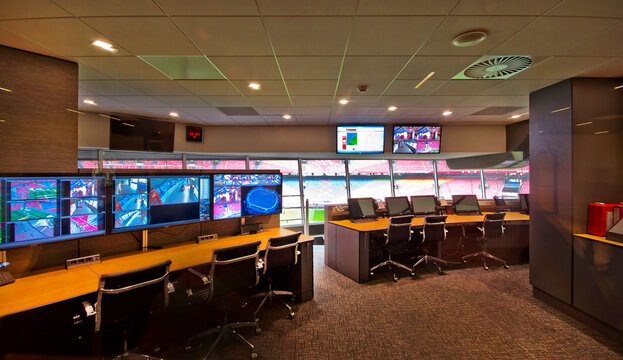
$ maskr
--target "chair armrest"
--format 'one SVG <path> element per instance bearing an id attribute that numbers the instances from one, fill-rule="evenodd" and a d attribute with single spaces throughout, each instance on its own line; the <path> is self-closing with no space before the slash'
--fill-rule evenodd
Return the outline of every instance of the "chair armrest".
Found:
<path id="1" fill-rule="evenodd" d="M 210 284 L 211 281 L 207 275 L 205 275 L 198 271 L 192 268 L 188 268 L 187 270 L 192 274 L 200 278 L 200 279 L 203 283 L 203 285 L 207 285 Z"/>
<path id="2" fill-rule="evenodd" d="M 481 227 L 477 227 L 478 230 L 482 232 L 484 232 L 484 229 Z"/>

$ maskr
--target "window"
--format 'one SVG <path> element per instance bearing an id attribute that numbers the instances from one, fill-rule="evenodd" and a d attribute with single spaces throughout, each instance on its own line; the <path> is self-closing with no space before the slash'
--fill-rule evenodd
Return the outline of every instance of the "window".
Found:
<path id="1" fill-rule="evenodd" d="M 78 156 L 77 169 L 98 169 L 98 160 L 97 150 L 87 149 L 78 149 Z"/>
<path id="2" fill-rule="evenodd" d="M 324 221 L 324 204 L 338 204 L 347 202 L 345 167 L 343 160 L 302 160 L 302 165 L 304 189 L 304 198 L 308 200 L 310 205 L 309 216 L 309 222 L 311 223 Z"/>
<path id="3" fill-rule="evenodd" d="M 435 195 L 434 176 L 434 166 L 432 160 L 396 160 L 392 162 L 393 166 L 395 193 L 396 196 L 429 195 Z"/>
<path id="4" fill-rule="evenodd" d="M 102 167 L 105 169 L 182 169 L 182 154 L 158 153 L 140 153 L 117 151 L 105 151 Z"/>
<path id="5" fill-rule="evenodd" d="M 187 159 L 187 169 L 201 169 L 224 170 L 246 170 L 246 160 L 207 160 L 191 159 Z"/>
<path id="6" fill-rule="evenodd" d="M 492 199 L 494 195 L 504 199 L 517 199 L 520 193 L 529 193 L 529 166 L 525 166 L 520 168 L 506 169 L 484 169 L 483 173 L 485 185 L 485 195 L 487 199 Z"/>
<path id="7" fill-rule="evenodd" d="M 378 200 L 384 200 L 385 197 L 391 197 L 391 185 L 389 173 L 389 162 L 386 160 L 349 160 L 350 188 L 350 194 L 352 198 L 368 197 L 372 197 Z"/>
<path id="8" fill-rule="evenodd" d="M 480 170 L 478 169 L 453 170 L 448 168 L 446 161 L 441 160 L 437 162 L 437 166 L 439 193 L 440 198 L 451 199 L 453 195 L 463 195 L 468 194 L 475 195 L 482 199 Z"/>
<path id="9" fill-rule="evenodd" d="M 283 201 L 283 210 L 280 217 L 280 226 L 297 225 L 302 225 L 302 215 L 300 199 L 299 174 L 298 167 L 298 160 L 250 160 L 249 165 L 250 169 L 255 170 L 279 170 L 282 174 L 282 183 L 283 189 L 282 193 Z"/>

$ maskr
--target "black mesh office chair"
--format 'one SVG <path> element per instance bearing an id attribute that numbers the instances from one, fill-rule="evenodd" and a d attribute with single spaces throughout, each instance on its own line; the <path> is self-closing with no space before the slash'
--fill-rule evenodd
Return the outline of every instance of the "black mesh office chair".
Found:
<path id="1" fill-rule="evenodd" d="M 407 215 L 403 216 L 390 217 L 388 229 L 385 235 L 385 242 L 381 244 L 384 254 L 388 259 L 374 266 L 370 270 L 370 275 L 374 275 L 374 270 L 387 265 L 391 272 L 392 270 L 393 280 L 398 282 L 398 278 L 392 267 L 392 265 L 408 271 L 413 275 L 412 269 L 405 265 L 392 260 L 392 253 L 395 248 L 402 243 L 410 242 L 412 233 L 411 227 L 412 215 Z"/>
<path id="2" fill-rule="evenodd" d="M 509 267 L 505 261 L 487 252 L 487 244 L 490 239 L 494 239 L 501 238 L 504 233 L 503 220 L 504 222 L 505 213 L 497 213 L 493 214 L 485 214 L 485 217 L 482 226 L 477 228 L 482 232 L 482 236 L 478 241 L 481 247 L 481 251 L 467 255 L 462 257 L 464 264 L 469 259 L 475 257 L 482 257 L 484 270 L 489 270 L 485 259 L 489 258 L 495 261 L 500 261 L 507 270 Z"/>
<path id="3" fill-rule="evenodd" d="M 440 265 L 448 266 L 448 262 L 439 258 L 435 257 L 429 255 L 426 245 L 436 242 L 438 246 L 438 253 L 441 254 L 441 242 L 445 240 L 448 231 L 446 229 L 446 220 L 447 216 L 444 215 L 440 216 L 426 216 L 423 228 L 421 232 L 422 236 L 422 241 L 420 244 L 420 248 L 423 255 L 418 256 L 418 259 L 413 266 L 414 269 L 421 264 L 426 264 L 431 263 L 436 266 L 440 275 L 442 275 L 443 271 Z"/>
<path id="4" fill-rule="evenodd" d="M 251 349 L 251 358 L 255 359 L 259 355 L 254 351 L 256 347 L 234 329 L 249 327 L 259 329 L 257 321 L 227 323 L 228 300 L 230 296 L 249 289 L 259 283 L 258 265 L 260 240 L 252 243 L 223 248 L 215 249 L 209 267 L 209 274 L 205 275 L 193 268 L 187 270 L 201 279 L 200 285 L 191 289 L 188 295 L 200 298 L 204 301 L 212 301 L 221 300 L 222 310 L 225 315 L 224 324 L 203 332 L 190 338 L 187 343 L 187 351 L 194 344 L 204 337 L 218 333 L 217 337 L 203 359 L 207 359 L 214 351 L 220 342 L 227 334 L 232 333 Z"/>
<path id="5" fill-rule="evenodd" d="M 93 307 L 89 302 L 83 302 L 86 317 L 95 316 L 95 330 L 97 347 L 101 346 L 102 333 L 120 332 L 123 338 L 123 353 L 115 359 L 151 359 L 149 355 L 134 354 L 128 353 L 127 331 L 134 326 L 143 322 L 156 312 L 164 310 L 168 304 L 169 292 L 173 291 L 172 286 L 169 282 L 169 267 L 172 261 L 167 261 L 147 267 L 120 273 L 101 275 L 97 293 L 97 301 Z M 93 349 L 99 352 L 103 349 Z"/>
<path id="6" fill-rule="evenodd" d="M 289 296 L 294 298 L 294 294 L 288 291 L 272 290 L 272 284 L 273 278 L 272 274 L 276 271 L 281 271 L 288 267 L 293 266 L 297 264 L 299 252 L 298 249 L 298 241 L 301 231 L 293 234 L 270 238 L 263 260 L 263 272 L 266 276 L 268 284 L 268 291 L 266 292 L 254 295 L 253 297 L 263 297 L 262 301 L 255 311 L 254 316 L 255 321 L 259 321 L 257 315 L 267 301 L 272 302 L 273 297 L 278 300 L 288 309 L 288 318 L 293 319 L 295 314 L 290 305 L 277 296 Z"/>

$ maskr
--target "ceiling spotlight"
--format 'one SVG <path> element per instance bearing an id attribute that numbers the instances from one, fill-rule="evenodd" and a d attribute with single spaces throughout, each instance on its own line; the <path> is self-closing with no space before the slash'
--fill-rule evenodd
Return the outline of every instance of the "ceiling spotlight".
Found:
<path id="1" fill-rule="evenodd" d="M 458 35 L 452 40 L 452 44 L 457 47 L 467 47 L 476 45 L 485 40 L 487 36 L 487 32 L 482 30 L 477 30 L 473 31 L 469 31 Z"/>
<path id="2" fill-rule="evenodd" d="M 83 103 L 91 105 L 97 105 L 97 104 L 94 100 L 90 99 L 85 99 L 84 98 Z"/>
<path id="3" fill-rule="evenodd" d="M 93 45 L 101 48 L 107 51 L 112 52 L 114 53 L 118 51 L 118 50 L 113 47 L 113 45 L 103 41 L 97 40 L 90 43 Z"/>
<path id="4" fill-rule="evenodd" d="M 349 100 L 345 99 L 340 99 L 338 102 L 343 105 L 345 105 L 349 103 Z"/>
<path id="5" fill-rule="evenodd" d="M 249 83 L 248 87 L 255 90 L 259 90 L 261 88 L 261 84 L 254 82 L 250 82 L 252 83 Z"/>
<path id="6" fill-rule="evenodd" d="M 448 110 L 445 111 L 441 114 L 444 116 L 449 116 L 453 114 L 453 112 Z"/>
<path id="7" fill-rule="evenodd" d="M 179 114 L 176 112 L 170 112 L 169 115 L 173 117 L 179 117 Z"/>
<path id="8" fill-rule="evenodd" d="M 388 109 L 389 111 L 393 111 L 397 110 L 397 107 L 395 106 L 389 106 Z"/>
<path id="9" fill-rule="evenodd" d="M 289 114 L 284 114 L 283 117 L 284 119 L 289 120 L 293 117 Z"/>

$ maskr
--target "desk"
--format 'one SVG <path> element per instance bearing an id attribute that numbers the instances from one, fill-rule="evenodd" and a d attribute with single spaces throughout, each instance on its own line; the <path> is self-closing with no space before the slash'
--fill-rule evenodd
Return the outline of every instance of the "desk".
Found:
<path id="1" fill-rule="evenodd" d="M 370 246 L 370 234 L 374 232 L 381 232 L 387 229 L 389 222 L 389 218 L 381 218 L 376 221 L 364 223 L 354 223 L 349 220 L 343 220 L 329 221 L 325 229 L 325 255 L 326 265 L 348 277 L 358 282 L 365 282 L 369 280 L 370 260 L 369 256 Z M 449 227 L 481 224 L 484 219 L 484 214 L 479 215 L 448 215 L 446 221 Z M 505 225 L 522 225 L 527 228 L 530 215 L 512 212 L 505 216 Z M 424 223 L 424 217 L 413 217 L 412 226 L 416 228 L 422 227 Z M 515 237 L 521 236 L 525 237 L 524 241 L 527 245 L 527 231 L 523 231 L 524 235 L 516 233 Z M 513 237 L 513 231 L 509 231 L 509 235 L 504 235 Z"/>
<path id="2" fill-rule="evenodd" d="M 266 250 L 269 238 L 283 235 L 292 234 L 290 230 L 278 228 L 266 230 L 258 234 L 246 235 L 228 236 L 199 244 L 193 243 L 186 243 L 172 246 L 161 249 L 127 254 L 105 259 L 100 263 L 77 268 L 70 270 L 56 270 L 36 275 L 16 279 L 15 283 L 0 287 L 0 318 L 12 314 L 67 300 L 74 299 L 97 291 L 100 275 L 126 271 L 152 265 L 170 259 L 172 262 L 170 267 L 171 271 L 177 271 L 209 262 L 214 249 L 261 240 L 260 250 Z M 294 291 L 299 302 L 313 298 L 313 270 L 312 237 L 301 235 L 299 242 L 301 243 L 301 268 L 309 268 L 294 276 L 299 276 L 299 288 Z"/>

